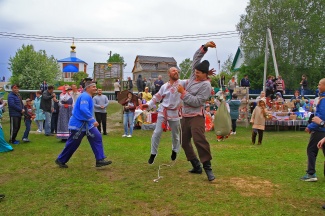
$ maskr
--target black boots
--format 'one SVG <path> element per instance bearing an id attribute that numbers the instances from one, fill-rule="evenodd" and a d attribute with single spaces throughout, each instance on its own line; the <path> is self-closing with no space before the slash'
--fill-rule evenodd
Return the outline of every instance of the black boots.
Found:
<path id="1" fill-rule="evenodd" d="M 210 161 L 206 161 L 203 163 L 203 167 L 207 175 L 209 181 L 213 181 L 215 178 L 214 174 L 213 174 L 211 166 L 211 162 Z"/>
<path id="2" fill-rule="evenodd" d="M 177 154 L 176 152 L 172 150 L 171 159 L 172 161 L 176 160 Z"/>
<path id="3" fill-rule="evenodd" d="M 68 168 L 68 166 L 64 163 L 61 162 L 57 159 L 56 158 L 55 163 L 61 168 Z"/>
<path id="4" fill-rule="evenodd" d="M 153 164 L 156 156 L 156 154 L 151 154 L 149 159 L 148 160 L 148 164 Z"/>
<path id="5" fill-rule="evenodd" d="M 202 169 L 200 163 L 200 161 L 196 158 L 191 160 L 190 159 L 191 165 L 192 163 L 193 169 L 188 171 L 191 173 L 200 174 L 202 173 Z"/>
<path id="6" fill-rule="evenodd" d="M 103 159 L 101 160 L 97 160 L 96 163 L 96 167 L 100 167 L 109 165 L 113 162 L 111 161 L 107 161 Z"/>

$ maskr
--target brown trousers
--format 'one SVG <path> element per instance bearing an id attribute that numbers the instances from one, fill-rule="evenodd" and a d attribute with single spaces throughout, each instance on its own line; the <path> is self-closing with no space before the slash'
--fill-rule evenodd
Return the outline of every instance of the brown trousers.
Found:
<path id="1" fill-rule="evenodd" d="M 197 158 L 196 154 L 191 143 L 191 138 L 193 138 L 194 143 L 196 147 L 200 160 L 203 163 L 212 159 L 212 158 L 210 150 L 210 146 L 205 136 L 205 118 L 202 116 L 197 116 L 193 117 L 183 117 L 181 120 L 181 125 L 182 131 L 181 142 L 182 148 L 183 148 L 186 155 L 188 161 L 192 160 L 196 158 Z"/>

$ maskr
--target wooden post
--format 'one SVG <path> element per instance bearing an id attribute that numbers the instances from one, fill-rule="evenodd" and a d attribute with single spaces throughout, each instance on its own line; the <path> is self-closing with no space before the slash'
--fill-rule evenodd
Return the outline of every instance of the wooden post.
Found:
<path id="1" fill-rule="evenodd" d="M 274 48 L 273 41 L 270 29 L 268 27 L 267 31 L 270 40 L 269 40 L 271 48 L 272 55 L 273 59 L 274 65 L 276 76 L 277 78 L 279 75 L 278 68 L 276 59 L 275 52 Z"/>
<path id="2" fill-rule="evenodd" d="M 266 89 L 264 88 L 266 88 L 265 83 L 266 85 L 266 78 L 267 68 L 268 52 L 268 33 L 266 33 L 266 40 L 265 53 L 265 57 L 264 68 L 264 72 L 263 87 L 263 88 L 264 93 Z"/>

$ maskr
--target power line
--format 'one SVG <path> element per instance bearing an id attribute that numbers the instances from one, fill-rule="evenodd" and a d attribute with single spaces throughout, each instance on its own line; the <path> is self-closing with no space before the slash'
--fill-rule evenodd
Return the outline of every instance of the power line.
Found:
<path id="1" fill-rule="evenodd" d="M 215 39 L 238 37 L 238 31 L 226 31 L 224 32 L 215 33 L 197 34 L 191 35 L 169 36 L 149 37 L 127 38 L 87 38 L 65 37 L 47 36 L 35 35 L 21 34 L 5 32 L 0 32 L 0 38 L 37 41 L 52 42 L 71 43 L 72 40 L 79 43 L 154 43 L 175 42 L 194 41 L 206 39 L 206 38 Z"/>

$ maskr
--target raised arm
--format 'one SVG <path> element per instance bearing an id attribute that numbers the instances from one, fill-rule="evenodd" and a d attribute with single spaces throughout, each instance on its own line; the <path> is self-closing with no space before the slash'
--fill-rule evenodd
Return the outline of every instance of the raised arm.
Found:
<path id="1" fill-rule="evenodd" d="M 192 65 L 192 70 L 191 77 L 195 76 L 195 68 L 201 61 L 201 60 L 207 51 L 208 49 L 208 47 L 215 48 L 216 46 L 214 42 L 213 41 L 209 41 L 211 42 L 208 42 L 204 45 L 203 45 L 194 53 Z"/>

